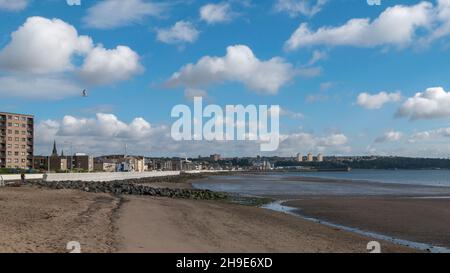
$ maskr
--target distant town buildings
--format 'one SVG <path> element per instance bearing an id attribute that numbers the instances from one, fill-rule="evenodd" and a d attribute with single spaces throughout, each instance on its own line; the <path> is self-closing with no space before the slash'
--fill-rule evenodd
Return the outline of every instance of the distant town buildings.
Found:
<path id="1" fill-rule="evenodd" d="M 295 161 L 298 162 L 305 162 L 303 161 L 310 162 L 324 162 L 325 160 L 323 154 L 319 153 L 316 158 L 310 153 L 309 152 L 305 159 L 305 157 L 303 157 L 301 153 L 298 153 L 294 158 Z"/>
<path id="2" fill-rule="evenodd" d="M 322 154 L 318 154 L 317 158 L 317 162 L 323 162 L 324 160 L 324 158 Z"/>
<path id="3" fill-rule="evenodd" d="M 214 154 L 210 156 L 211 160 L 215 161 L 216 162 L 220 160 L 221 159 L 221 155 L 219 154 Z"/>
<path id="4" fill-rule="evenodd" d="M 69 171 L 86 172 L 90 172 L 94 170 L 94 164 L 93 157 L 82 153 L 66 156 L 65 156 L 63 151 L 59 156 L 57 149 L 56 141 L 54 141 L 52 153 L 50 156 L 34 156 L 33 161 L 32 167 L 36 170 L 56 172 L 65 172 Z"/>
<path id="5" fill-rule="evenodd" d="M 117 155 L 105 155 L 107 156 L 95 157 L 95 164 L 97 167 L 96 171 L 101 171 L 108 172 L 112 170 L 112 166 L 115 165 L 115 171 L 122 172 L 143 172 L 147 170 L 147 167 L 145 163 L 145 157 L 141 156 Z"/>
<path id="6" fill-rule="evenodd" d="M 252 170 L 265 171 L 273 170 L 274 169 L 274 165 L 268 160 L 263 160 L 259 158 L 254 162 L 253 163 Z"/>
<path id="7" fill-rule="evenodd" d="M 34 117 L 31 115 L 18 114 L 12 113 L 0 112 L 0 168 L 31 169 L 33 165 L 34 135 Z"/>

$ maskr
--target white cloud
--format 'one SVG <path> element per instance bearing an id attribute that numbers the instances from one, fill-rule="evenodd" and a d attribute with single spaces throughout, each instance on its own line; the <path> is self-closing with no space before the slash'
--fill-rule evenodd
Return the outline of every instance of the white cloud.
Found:
<path id="1" fill-rule="evenodd" d="M 442 87 L 435 87 L 433 88 L 428 88 L 426 91 L 417 93 L 414 97 L 407 99 L 400 108 L 397 113 L 397 116 L 404 117 L 408 117 L 413 120 L 422 119 L 442 118 L 446 117 L 450 117 L 450 92 L 445 91 Z"/>
<path id="2" fill-rule="evenodd" d="M 351 19 L 343 25 L 335 27 L 326 26 L 322 27 L 315 31 L 311 31 L 307 23 L 302 23 L 285 44 L 286 50 L 294 50 L 303 47 L 317 45 L 344 46 L 342 45 L 365 47 L 372 47 L 384 45 L 391 45 L 399 47 L 403 47 L 409 45 L 414 39 L 417 29 L 429 27 L 433 19 L 433 5 L 428 2 L 422 2 L 416 5 L 410 6 L 397 5 L 388 8 L 377 18 L 372 21 L 368 18 Z"/>
<path id="3" fill-rule="evenodd" d="M 235 15 L 231 8 L 231 4 L 224 2 L 220 3 L 214 4 L 207 4 L 201 7 L 200 10 L 200 19 L 210 24 L 222 23 L 231 21 L 232 19 Z"/>
<path id="4" fill-rule="evenodd" d="M 411 135 L 409 142 L 414 143 L 421 141 L 430 140 L 435 140 L 439 138 L 449 138 L 450 136 L 450 128 L 441 128 L 434 130 L 417 132 Z"/>
<path id="5" fill-rule="evenodd" d="M 276 94 L 280 88 L 292 80 L 297 73 L 291 64 L 278 57 L 273 58 L 267 61 L 262 61 L 255 57 L 251 49 L 244 45 L 228 46 L 226 56 L 222 57 L 214 57 L 206 56 L 202 58 L 195 64 L 189 64 L 182 67 L 180 71 L 173 74 L 166 84 L 170 87 L 201 88 L 214 83 L 221 83 L 227 81 L 236 82 L 240 82 L 246 85 L 249 89 L 266 94 Z"/>
<path id="6" fill-rule="evenodd" d="M 348 140 L 348 138 L 343 134 L 339 133 L 335 133 L 328 136 L 324 137 L 318 139 L 317 145 L 323 147 L 341 146 L 347 144 Z"/>
<path id="7" fill-rule="evenodd" d="M 322 60 L 326 59 L 328 56 L 328 55 L 325 51 L 315 50 L 314 49 L 313 54 L 309 62 L 308 63 L 309 66 L 313 65 Z"/>
<path id="8" fill-rule="evenodd" d="M 184 95 L 185 93 L 185 98 L 189 100 L 193 100 L 196 97 L 200 97 L 204 98 L 208 97 L 208 95 L 206 91 L 201 89 L 195 89 L 189 88 L 185 90 Z"/>
<path id="9" fill-rule="evenodd" d="M 304 119 L 304 114 L 297 112 L 292 111 L 284 108 L 280 108 L 280 113 L 279 111 L 280 116 L 284 116 L 288 117 L 292 119 Z"/>
<path id="10" fill-rule="evenodd" d="M 173 140 L 170 135 L 170 127 L 163 125 L 154 125 L 140 117 L 134 119 L 130 122 L 126 122 L 111 114 L 98 113 L 93 117 L 76 117 L 68 115 L 59 120 L 47 120 L 40 122 L 36 126 L 36 153 L 47 154 L 51 152 L 53 142 L 55 138 L 60 148 L 68 149 L 72 144 L 74 152 L 84 152 L 95 155 L 118 153 L 123 153 L 126 143 L 130 154 L 135 154 L 155 156 L 189 156 L 208 155 L 212 153 L 219 153 L 225 156 L 246 156 L 260 154 L 260 143 L 256 141 L 184 141 L 178 142 Z M 347 146 L 348 140 L 345 135 L 338 133 L 321 136 L 317 136 L 307 133 L 296 133 L 281 135 L 280 149 L 272 154 L 290 156 L 300 152 L 325 152 L 331 154 L 348 152 L 350 148 Z"/>
<path id="11" fill-rule="evenodd" d="M 81 36 L 73 26 L 59 19 L 49 19 L 41 17 L 29 17 L 24 24 L 11 34 L 11 40 L 5 47 L 0 50 L 0 72 L 5 72 L 0 79 L 3 84 L 0 88 L 0 92 L 6 95 L 33 98 L 40 98 L 59 99 L 80 93 L 80 89 L 73 79 L 79 75 L 89 84 L 105 84 L 125 80 L 138 73 L 143 69 L 139 62 L 138 54 L 126 46 L 119 46 L 115 49 L 108 50 L 99 45 L 94 45 L 93 40 L 88 36 Z M 76 65 L 75 60 L 83 62 L 82 67 Z"/>
<path id="12" fill-rule="evenodd" d="M 147 137 L 150 137 L 153 132 L 152 126 L 142 118 L 135 118 L 131 123 L 127 124 L 125 122 L 121 121 L 113 114 L 108 114 L 98 113 L 95 118 L 87 119 L 89 118 L 78 118 L 71 116 L 65 116 L 60 124 L 57 134 L 59 136 L 91 136 L 103 138 L 112 138 L 139 139 Z"/>
<path id="13" fill-rule="evenodd" d="M 28 0 L 0 0 L 0 10 L 13 11 L 18 11 L 22 10 L 26 8 L 29 2 Z"/>
<path id="14" fill-rule="evenodd" d="M 295 17 L 301 15 L 312 16 L 320 12 L 323 7 L 329 0 L 277 0 L 274 7 L 277 12 L 287 12 L 291 17 Z"/>
<path id="15" fill-rule="evenodd" d="M 55 77 L 56 78 L 37 76 L 39 77 L 23 76 L 5 76 L 0 78 L 0 95 L 3 97 L 20 97 L 30 99 L 44 99 L 57 100 L 69 96 L 75 96 L 81 93 L 82 88 L 67 79 Z"/>
<path id="16" fill-rule="evenodd" d="M 157 29 L 157 39 L 162 42 L 170 44 L 185 43 L 191 43 L 195 42 L 198 38 L 199 32 L 191 22 L 183 21 L 178 21 L 175 25 L 169 28 L 161 29 Z"/>
<path id="17" fill-rule="evenodd" d="M 396 131 L 389 131 L 387 132 L 381 136 L 377 137 L 375 140 L 376 143 L 390 142 L 399 141 L 403 136 L 404 135 L 400 132 Z"/>
<path id="18" fill-rule="evenodd" d="M 313 152 L 317 153 L 319 152 L 336 153 L 345 153 L 350 151 L 350 147 L 347 146 L 348 140 L 347 136 L 343 134 L 339 133 L 335 133 L 328 135 L 320 137 L 313 135 L 313 134 L 301 132 L 302 133 L 295 133 L 287 135 L 283 135 L 280 144 L 280 148 L 277 154 L 286 155 L 292 155 L 301 152 L 305 153 L 309 152 Z"/>
<path id="19" fill-rule="evenodd" d="M 80 70 L 80 74 L 83 79 L 89 83 L 94 84 L 108 84 L 129 79 L 133 76 L 142 72 L 143 68 L 139 61 L 139 55 L 128 47 L 126 46 L 119 46 L 115 49 L 109 50 L 99 46 L 89 52 Z"/>
<path id="20" fill-rule="evenodd" d="M 322 74 L 322 68 L 320 67 L 305 67 L 297 69 L 297 74 L 300 76 L 307 78 L 311 78 L 316 77 Z"/>
<path id="21" fill-rule="evenodd" d="M 74 54 L 83 54 L 89 51 L 93 46 L 91 38 L 87 36 L 79 36 L 76 29 L 72 26 L 59 19 L 48 19 L 41 17 L 29 17 L 26 21 L 18 30 L 12 33 L 12 38 L 10 43 L 0 51 L 0 68 L 8 70 L 33 73 L 51 73 L 62 72 L 73 69 L 72 58 Z"/>
<path id="22" fill-rule="evenodd" d="M 436 13 L 435 17 L 442 22 L 434 31 L 429 39 L 430 40 L 432 40 L 440 38 L 446 36 L 450 33 L 450 0 L 438 0 L 438 4 Z"/>
<path id="23" fill-rule="evenodd" d="M 74 152 L 85 152 L 91 154 L 123 153 L 124 145 L 128 144 L 132 152 L 149 154 L 150 149 L 158 146 L 165 137 L 171 138 L 165 135 L 168 129 L 164 126 L 153 126 L 143 118 L 139 117 L 134 119 L 129 123 L 119 120 L 114 114 L 107 114 L 99 113 L 93 118 L 80 118 L 68 115 L 63 117 L 62 120 L 48 120 L 40 122 L 36 127 L 36 140 L 40 151 L 47 150 L 55 138 L 60 145 L 64 143 L 71 143 L 74 148 Z"/>
<path id="24" fill-rule="evenodd" d="M 93 28 L 104 29 L 110 29 L 118 27 L 125 26 L 141 22 L 145 17 L 150 16 L 159 17 L 165 10 L 165 4 L 148 2 L 141 0 L 104 0 L 89 8 L 86 16 L 82 19 L 86 25 Z"/>
<path id="25" fill-rule="evenodd" d="M 324 82 L 320 84 L 320 91 L 323 92 L 328 90 L 332 88 L 336 85 L 334 82 Z"/>
<path id="26" fill-rule="evenodd" d="M 387 103 L 393 102 L 397 102 L 401 100 L 401 95 L 399 92 L 393 93 L 381 92 L 377 94 L 371 95 L 373 94 L 365 93 L 365 92 L 359 94 L 357 100 L 357 104 L 362 107 L 373 110 L 374 109 L 379 109 L 385 105 Z"/>

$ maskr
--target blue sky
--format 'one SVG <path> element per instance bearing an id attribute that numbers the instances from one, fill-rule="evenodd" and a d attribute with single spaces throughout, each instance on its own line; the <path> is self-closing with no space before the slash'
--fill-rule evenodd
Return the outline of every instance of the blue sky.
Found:
<path id="1" fill-rule="evenodd" d="M 37 153 L 47 153 L 54 138 L 66 149 L 71 145 L 76 151 L 94 153 L 121 152 L 126 142 L 132 152 L 153 155 L 190 155 L 221 153 L 228 156 L 254 155 L 260 152 L 248 143 L 173 143 L 166 133 L 172 122 L 170 111 L 176 104 L 191 104 L 186 90 L 193 89 L 206 96 L 207 101 L 223 106 L 227 104 L 257 104 L 280 105 L 282 109 L 281 126 L 284 141 L 277 152 L 271 154 L 288 155 L 312 152 L 330 155 L 365 154 L 447 157 L 450 151 L 450 109 L 450 76 L 450 1 L 382 1 L 382 6 L 369 6 L 365 0 L 305 1 L 300 0 L 228 1 L 167 1 L 127 0 L 81 1 L 81 6 L 68 6 L 65 0 L 21 1 L 0 0 L 0 110 L 35 114 L 37 122 Z M 231 64 L 212 82 L 211 65 L 202 66 L 196 63 L 205 56 L 224 58 L 229 47 L 240 53 L 251 54 L 261 63 L 257 68 L 234 74 L 235 67 Z M 70 45 L 65 54 L 59 52 L 65 44 L 81 42 L 81 36 L 89 36 L 91 45 Z M 172 86 L 166 84 L 177 71 L 183 76 Z M 182 67 L 191 63 L 197 70 L 189 74 Z M 83 98 L 79 95 L 84 88 L 89 89 L 89 98 Z M 51 39 L 55 33 L 59 38 L 53 46 Z M 70 27 L 77 31 L 68 36 L 60 32 L 70 32 Z M 25 61 L 21 60 L 24 50 L 28 52 Z M 14 41 L 13 32 L 22 38 Z M 264 88 L 269 84 L 275 84 L 273 89 Z M 276 57 L 279 63 L 269 62 Z M 122 52 L 117 46 L 127 47 Z M 36 55 L 47 56 L 44 60 Z"/>

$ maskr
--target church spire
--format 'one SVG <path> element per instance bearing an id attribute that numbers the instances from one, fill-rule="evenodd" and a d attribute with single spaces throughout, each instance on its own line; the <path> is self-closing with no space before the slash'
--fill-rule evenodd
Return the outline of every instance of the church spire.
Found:
<path id="1" fill-rule="evenodd" d="M 54 140 L 54 142 L 52 156 L 58 156 L 56 145 L 56 140 Z"/>

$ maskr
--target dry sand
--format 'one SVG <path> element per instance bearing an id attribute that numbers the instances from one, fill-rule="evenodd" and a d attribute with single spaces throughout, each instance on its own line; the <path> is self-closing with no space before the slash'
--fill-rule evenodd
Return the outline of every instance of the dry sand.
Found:
<path id="1" fill-rule="evenodd" d="M 211 201 L 198 201 L 129 196 L 119 210 L 116 222 L 118 229 L 118 252 L 125 252 L 290 252 L 367 252 L 366 248 L 367 244 L 371 239 L 344 231 L 328 227 L 292 216 L 259 208 L 242 206 Z M 412 252 L 412 249 L 383 242 L 383 248 L 384 252 Z"/>
<path id="2" fill-rule="evenodd" d="M 118 198 L 105 194 L 96 194 L 70 190 L 49 190 L 26 187 L 19 188 L 0 188 L 0 252 L 31 253 L 37 252 L 42 253 L 67 252 L 66 246 L 69 241 L 79 241 L 82 247 L 81 252 L 109 252 L 114 250 L 114 231 L 110 221 L 113 213 L 119 202 Z"/>

